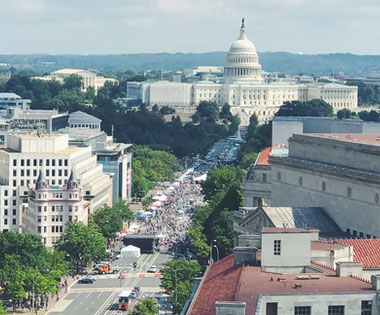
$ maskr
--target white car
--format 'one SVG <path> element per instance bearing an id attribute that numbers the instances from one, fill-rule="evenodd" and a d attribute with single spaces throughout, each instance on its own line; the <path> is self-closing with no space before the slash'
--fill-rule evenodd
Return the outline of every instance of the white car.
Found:
<path id="1" fill-rule="evenodd" d="M 152 265 L 148 270 L 147 272 L 150 273 L 156 273 L 158 270 L 157 266 Z"/>

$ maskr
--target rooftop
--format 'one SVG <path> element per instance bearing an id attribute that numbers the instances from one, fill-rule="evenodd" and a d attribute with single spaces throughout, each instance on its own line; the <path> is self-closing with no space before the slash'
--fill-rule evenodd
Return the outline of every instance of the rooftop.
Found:
<path id="1" fill-rule="evenodd" d="M 316 133 L 318 134 L 303 134 L 303 136 L 313 137 L 318 138 L 334 140 L 343 142 L 347 142 L 361 144 L 380 146 L 380 135 L 378 134 L 335 134 L 337 133 L 331 134 L 320 134 Z"/>
<path id="2" fill-rule="evenodd" d="M 332 242 L 340 244 L 345 245 L 353 246 L 354 256 L 353 258 L 354 262 L 363 262 L 363 268 L 380 268 L 380 239 L 331 239 L 329 240 L 322 240 L 325 242 Z"/>
<path id="3" fill-rule="evenodd" d="M 234 301 L 236 291 L 237 291 L 243 265 L 234 266 L 234 255 L 232 254 L 212 264 L 206 272 L 204 276 L 205 277 L 201 283 L 198 291 L 191 306 L 189 313 L 191 315 L 204 315 L 215 314 L 215 301 Z"/>
<path id="4" fill-rule="evenodd" d="M 207 315 L 215 313 L 215 301 L 239 301 L 246 302 L 246 315 L 255 315 L 259 295 L 282 295 L 286 294 L 296 295 L 315 294 L 315 292 L 328 293 L 335 293 L 354 292 L 356 293 L 372 291 L 372 284 L 350 277 L 339 277 L 335 276 L 334 271 L 313 265 L 314 268 L 318 268 L 323 273 L 293 274 L 281 274 L 261 271 L 261 266 L 252 266 L 240 264 L 234 267 L 234 254 L 232 254 L 211 265 L 206 273 L 192 304 L 190 315 Z"/>
<path id="5" fill-rule="evenodd" d="M 318 241 L 312 241 L 311 244 L 311 250 L 315 250 L 320 251 L 318 250 L 325 251 L 334 250 L 338 249 L 342 249 L 346 247 L 346 246 L 341 244 L 335 243 L 329 243 Z"/>
<path id="6" fill-rule="evenodd" d="M 14 93 L 7 93 L 3 92 L 5 93 L 0 93 L 0 99 L 3 98 L 14 98 L 21 99 L 21 96 L 18 95 Z"/>
<path id="7" fill-rule="evenodd" d="M 324 236 L 335 237 L 342 237 L 342 232 L 336 224 L 330 217 L 326 215 L 322 208 L 314 207 L 262 207 L 262 210 L 273 224 L 277 228 L 297 228 L 314 227 L 320 231 L 320 235 Z"/>
<path id="8" fill-rule="evenodd" d="M 308 233 L 316 231 L 318 229 L 312 228 L 314 227 L 304 228 L 287 228 L 269 227 L 264 227 L 262 231 L 262 233 Z"/>
<path id="9" fill-rule="evenodd" d="M 255 166 L 269 166 L 269 156 L 272 150 L 272 146 L 261 151 L 258 156 L 255 163 Z"/>
<path id="10" fill-rule="evenodd" d="M 69 123 L 100 123 L 102 122 L 101 119 L 97 118 L 96 117 L 81 111 L 77 111 L 72 113 L 69 115 Z"/>
<path id="11" fill-rule="evenodd" d="M 268 294 L 277 295 L 290 294 L 295 295 L 302 294 L 329 293 L 358 292 L 365 292 L 372 291 L 372 284 L 350 277 L 338 277 L 331 274 L 322 273 L 310 274 L 278 274 L 267 272 L 262 272 L 260 266 L 244 266 L 240 278 L 239 288 L 236 292 L 235 301 L 242 301 L 246 302 L 246 315 L 255 315 L 258 296 Z"/>

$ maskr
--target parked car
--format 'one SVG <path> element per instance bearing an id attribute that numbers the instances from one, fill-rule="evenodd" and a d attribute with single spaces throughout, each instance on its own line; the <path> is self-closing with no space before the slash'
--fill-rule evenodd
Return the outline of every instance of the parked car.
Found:
<path id="1" fill-rule="evenodd" d="M 148 271 L 146 272 L 151 273 L 156 273 L 158 270 L 157 266 L 153 265 L 148 269 Z"/>
<path id="2" fill-rule="evenodd" d="M 79 280 L 78 279 L 78 283 L 83 284 L 91 284 L 95 281 L 90 278 L 85 277 L 87 278 L 83 278 Z"/>

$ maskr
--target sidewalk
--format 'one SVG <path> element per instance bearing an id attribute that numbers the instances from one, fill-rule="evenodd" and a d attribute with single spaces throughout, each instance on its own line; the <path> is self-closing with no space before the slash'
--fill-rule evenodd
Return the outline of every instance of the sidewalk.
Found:
<path id="1" fill-rule="evenodd" d="M 49 294 L 49 300 L 47 310 L 46 312 L 46 306 L 43 306 L 45 307 L 39 309 L 37 313 L 36 314 L 35 310 L 31 311 L 27 309 L 23 311 L 19 308 L 20 309 L 16 309 L 16 313 L 14 313 L 8 309 L 8 314 L 14 314 L 19 313 L 27 315 L 36 315 L 34 314 L 43 315 L 48 314 L 54 307 L 70 293 L 70 290 L 73 285 L 77 279 L 76 278 L 68 277 L 67 280 L 67 293 L 65 289 L 65 288 L 60 287 L 58 294 L 59 300 L 57 300 L 57 296 L 54 292 L 53 296 L 53 298 L 51 294 Z"/>

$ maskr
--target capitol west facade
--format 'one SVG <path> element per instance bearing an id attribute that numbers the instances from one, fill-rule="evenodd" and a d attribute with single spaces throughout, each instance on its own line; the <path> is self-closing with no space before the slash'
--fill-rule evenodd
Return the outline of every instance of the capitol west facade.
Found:
<path id="1" fill-rule="evenodd" d="M 242 125 L 248 125 L 250 116 L 255 114 L 261 122 L 266 122 L 272 119 L 274 115 L 285 102 L 298 100 L 303 101 L 314 99 L 323 99 L 332 106 L 335 112 L 345 108 L 352 110 L 357 109 L 357 87 L 330 83 L 298 84 L 281 82 L 265 83 L 262 77 L 258 54 L 254 45 L 247 37 L 245 25 L 243 20 L 238 39 L 232 43 L 227 58 L 221 83 L 209 81 L 200 81 L 193 83 L 182 83 L 162 81 L 156 82 L 132 82 L 128 83 L 127 91 L 128 97 L 150 106 L 156 105 L 161 106 L 168 106 L 175 108 L 177 112 L 194 112 L 198 104 L 203 101 L 215 102 L 220 106 L 226 103 L 230 105 L 232 114 L 238 114 Z"/>

